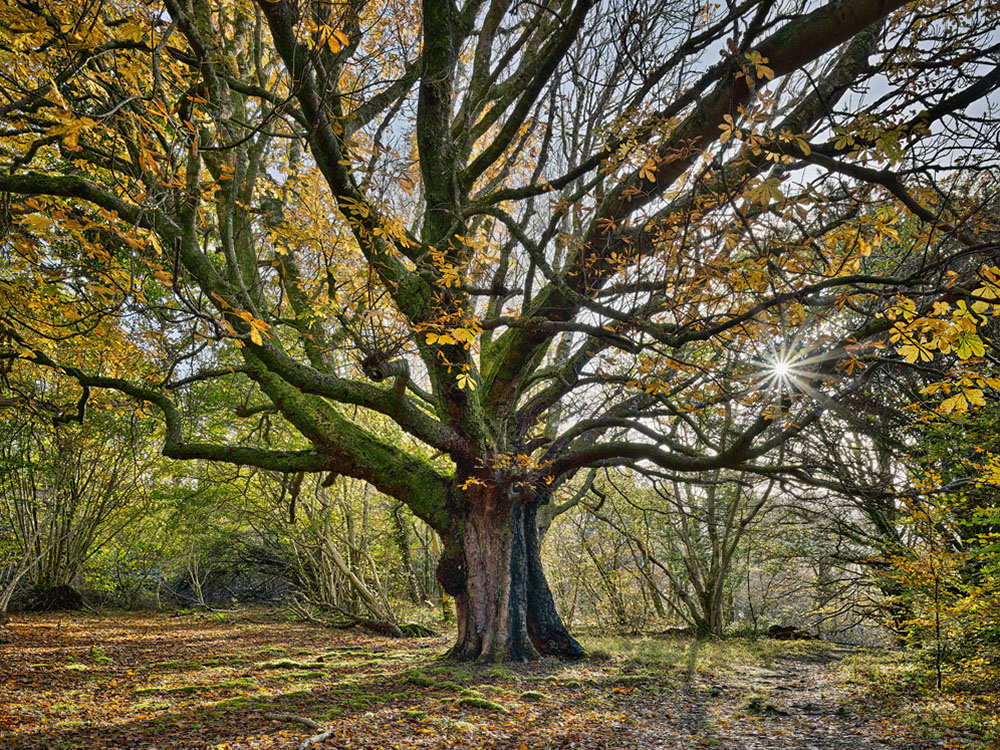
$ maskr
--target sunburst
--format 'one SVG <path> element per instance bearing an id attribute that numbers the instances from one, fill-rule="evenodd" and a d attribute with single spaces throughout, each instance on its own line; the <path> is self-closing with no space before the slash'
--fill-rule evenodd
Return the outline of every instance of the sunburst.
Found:
<path id="1" fill-rule="evenodd" d="M 820 366 L 843 355 L 843 349 L 837 348 L 823 352 L 810 352 L 805 343 L 784 341 L 770 350 L 769 355 L 760 362 L 758 373 L 753 386 L 770 394 L 773 399 L 782 402 L 799 394 L 843 415 L 851 421 L 855 421 L 856 417 L 820 388 L 820 383 L 826 381 L 832 375 Z M 784 408 L 790 406 L 787 401 Z"/>
<path id="2" fill-rule="evenodd" d="M 811 353 L 803 343 L 784 341 L 773 348 L 760 364 L 761 368 L 756 380 L 756 386 L 776 394 L 789 395 L 796 392 L 815 397 L 816 392 L 812 384 L 823 378 L 823 373 L 812 368 L 838 356 L 838 351 Z"/>

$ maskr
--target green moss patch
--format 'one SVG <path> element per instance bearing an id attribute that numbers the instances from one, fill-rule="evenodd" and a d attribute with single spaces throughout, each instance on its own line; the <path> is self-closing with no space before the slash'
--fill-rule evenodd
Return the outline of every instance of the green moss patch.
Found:
<path id="1" fill-rule="evenodd" d="M 527 702 L 545 702 L 549 700 L 549 697 L 544 693 L 533 691 L 527 691 L 519 695 L 520 699 Z"/>
<path id="2" fill-rule="evenodd" d="M 456 704 L 458 705 L 506 714 L 509 713 L 508 709 L 500 704 L 484 698 L 469 696 L 464 696 L 457 699 Z"/>
<path id="3" fill-rule="evenodd" d="M 419 670 L 411 670 L 405 674 L 404 682 L 421 687 L 433 687 L 438 684 L 431 678 Z"/>
<path id="4" fill-rule="evenodd" d="M 169 660 L 169 661 L 156 662 L 150 666 L 154 669 L 169 671 L 196 671 L 201 669 L 204 664 L 193 661 Z"/>
<path id="5" fill-rule="evenodd" d="M 327 665 L 323 662 L 314 661 L 312 662 L 301 662 L 289 659 L 281 659 L 257 664 L 256 668 L 264 670 L 291 669 L 324 669 Z"/>
<path id="6" fill-rule="evenodd" d="M 137 694 L 160 694 L 164 695 L 203 692 L 210 692 L 215 690 L 234 689 L 260 689 L 256 681 L 244 678 L 223 681 L 218 683 L 184 685 L 171 687 L 153 687 L 139 688 L 133 691 Z"/>
<path id="7" fill-rule="evenodd" d="M 503 667 L 496 666 L 488 668 L 483 672 L 483 676 L 489 679 L 501 679 L 506 680 L 513 679 L 517 676 L 511 670 Z"/>

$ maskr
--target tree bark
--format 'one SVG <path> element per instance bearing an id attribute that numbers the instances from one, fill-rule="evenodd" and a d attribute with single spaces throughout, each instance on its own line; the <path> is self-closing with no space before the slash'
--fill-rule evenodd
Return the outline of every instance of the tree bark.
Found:
<path id="1" fill-rule="evenodd" d="M 536 521 L 539 498 L 513 498 L 506 492 L 493 488 L 470 490 L 461 522 L 453 532 L 445 535 L 446 547 L 438 566 L 438 579 L 445 591 L 455 598 L 458 634 L 449 656 L 462 661 L 476 660 L 484 662 L 526 661 L 549 655 L 569 659 L 582 658 L 586 652 L 569 633 L 558 614 L 542 567 Z"/>
<path id="2" fill-rule="evenodd" d="M 722 592 L 720 585 L 714 584 L 699 598 L 702 610 L 700 616 L 696 618 L 695 627 L 697 638 L 721 638 L 723 634 L 723 623 Z"/>
<path id="3" fill-rule="evenodd" d="M 403 504 L 394 504 L 390 512 L 392 523 L 392 535 L 398 549 L 406 580 L 408 596 L 412 604 L 420 604 L 425 598 L 424 593 L 418 590 L 418 584 L 412 562 L 412 554 L 406 527 L 402 515 Z"/>

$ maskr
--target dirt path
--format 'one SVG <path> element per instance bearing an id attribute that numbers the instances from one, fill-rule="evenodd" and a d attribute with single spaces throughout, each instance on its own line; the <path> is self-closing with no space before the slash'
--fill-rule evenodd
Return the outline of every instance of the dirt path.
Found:
<path id="1" fill-rule="evenodd" d="M 895 734 L 886 722 L 870 717 L 847 686 L 839 683 L 836 674 L 838 663 L 848 651 L 835 649 L 824 659 L 797 658 L 774 663 L 767 667 L 739 666 L 719 677 L 690 670 L 675 692 L 646 703 L 633 718 L 638 726 L 632 748 L 685 750 L 697 748 L 722 748 L 736 750 L 774 750 L 786 748 L 814 750 L 922 750 L 929 746 L 911 744 L 903 738 L 885 739 Z"/>

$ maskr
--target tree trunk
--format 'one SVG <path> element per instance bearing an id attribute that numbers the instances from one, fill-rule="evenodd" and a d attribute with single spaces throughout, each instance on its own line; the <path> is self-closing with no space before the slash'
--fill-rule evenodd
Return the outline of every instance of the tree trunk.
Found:
<path id="1" fill-rule="evenodd" d="M 455 598 L 458 634 L 450 655 L 458 660 L 503 661 L 525 661 L 549 655 L 572 659 L 584 657 L 584 649 L 567 631 L 558 614 L 542 568 L 536 522 L 538 500 L 514 500 L 506 493 L 493 488 L 471 490 L 459 530 L 445 536 L 446 548 L 438 566 L 438 579 L 446 592 Z"/>
<path id="2" fill-rule="evenodd" d="M 413 569 L 412 554 L 407 532 L 402 515 L 403 503 L 398 503 L 393 506 L 390 512 L 392 523 L 392 534 L 400 555 L 407 587 L 407 594 L 412 604 L 420 604 L 424 598 L 423 593 L 418 591 L 417 579 Z"/>
<path id="3" fill-rule="evenodd" d="M 708 582 L 703 593 L 699 598 L 701 609 L 700 616 L 696 617 L 695 628 L 697 638 L 722 638 L 723 630 L 722 582 L 714 580 Z"/>

